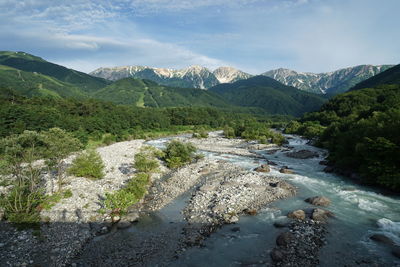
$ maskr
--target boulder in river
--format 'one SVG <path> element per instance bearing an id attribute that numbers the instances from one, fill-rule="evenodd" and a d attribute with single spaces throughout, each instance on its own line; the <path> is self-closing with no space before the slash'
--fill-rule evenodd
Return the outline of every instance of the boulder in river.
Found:
<path id="1" fill-rule="evenodd" d="M 329 163 L 329 161 L 327 160 L 323 160 L 319 162 L 319 165 L 323 165 L 327 166 Z"/>
<path id="2" fill-rule="evenodd" d="M 120 220 L 116 225 L 118 229 L 123 229 L 127 228 L 131 226 L 131 223 L 129 221 L 125 220 Z"/>
<path id="3" fill-rule="evenodd" d="M 279 235 L 276 240 L 276 244 L 279 246 L 283 246 L 284 247 L 289 245 L 291 241 L 295 238 L 293 234 L 290 232 L 284 232 Z"/>
<path id="4" fill-rule="evenodd" d="M 137 212 L 131 212 L 127 213 L 127 214 L 123 216 L 123 219 L 129 222 L 137 222 L 139 218 L 139 213 Z"/>
<path id="5" fill-rule="evenodd" d="M 329 206 L 331 202 L 329 199 L 323 196 L 314 196 L 316 197 L 307 198 L 305 201 L 313 205 L 318 206 Z"/>
<path id="6" fill-rule="evenodd" d="M 296 151 L 285 153 L 285 155 L 292 158 L 303 159 L 307 159 L 317 157 L 320 155 L 316 152 L 308 150 L 298 150 L 300 151 Z"/>
<path id="7" fill-rule="evenodd" d="M 326 222 L 329 217 L 333 217 L 334 215 L 333 213 L 327 210 L 316 208 L 315 210 L 314 208 L 311 218 L 315 221 L 322 222 Z"/>
<path id="8" fill-rule="evenodd" d="M 279 172 L 285 174 L 294 174 L 294 171 L 291 170 L 287 168 L 281 168 Z"/>
<path id="9" fill-rule="evenodd" d="M 275 221 L 273 225 L 277 228 L 284 228 L 289 226 L 289 222 L 287 221 L 282 220 L 278 221 Z"/>
<path id="10" fill-rule="evenodd" d="M 306 216 L 304 210 L 298 210 L 291 212 L 286 216 L 289 218 L 293 219 L 304 220 Z"/>
<path id="11" fill-rule="evenodd" d="M 285 256 L 284 252 L 280 249 L 279 248 L 275 248 L 271 251 L 270 255 L 273 261 L 278 262 L 282 261 L 283 260 Z"/>
<path id="12" fill-rule="evenodd" d="M 333 166 L 328 166 L 324 168 L 323 171 L 327 173 L 331 173 L 335 170 Z"/>
<path id="13" fill-rule="evenodd" d="M 266 164 L 262 164 L 262 165 L 254 169 L 255 171 L 260 172 L 270 172 L 270 167 Z"/>
<path id="14" fill-rule="evenodd" d="M 383 234 L 372 234 L 374 235 L 370 236 L 370 239 L 376 242 L 383 243 L 383 244 L 392 246 L 395 245 L 394 241 L 385 235 Z"/>
<path id="15" fill-rule="evenodd" d="M 392 253 L 395 257 L 400 258 L 400 247 L 396 247 L 392 249 Z"/>
<path id="16" fill-rule="evenodd" d="M 243 210 L 244 213 L 248 215 L 252 215 L 253 216 L 258 214 L 256 213 L 258 213 L 256 209 L 247 209 Z"/>

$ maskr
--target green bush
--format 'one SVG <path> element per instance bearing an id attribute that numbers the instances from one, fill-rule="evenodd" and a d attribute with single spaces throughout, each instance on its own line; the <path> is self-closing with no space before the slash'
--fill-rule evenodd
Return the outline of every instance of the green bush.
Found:
<path id="1" fill-rule="evenodd" d="M 164 155 L 164 159 L 166 162 L 168 167 L 171 168 L 178 168 L 192 161 L 195 155 L 196 149 L 192 144 L 188 143 L 183 143 L 179 141 L 175 140 L 174 140 L 169 143 L 164 151 L 165 157 Z"/>
<path id="2" fill-rule="evenodd" d="M 234 138 L 236 137 L 234 128 L 227 126 L 225 126 L 223 132 L 224 136 L 227 138 Z"/>
<path id="3" fill-rule="evenodd" d="M 125 188 L 112 193 L 106 193 L 106 198 L 104 201 L 104 206 L 107 211 L 109 211 L 112 217 L 126 213 L 128 208 L 138 202 L 146 193 L 147 188 L 150 178 L 149 174 L 143 173 L 138 173 L 129 181 Z"/>
<path id="4" fill-rule="evenodd" d="M 84 177 L 92 179 L 100 179 L 104 177 L 104 165 L 102 160 L 99 154 L 95 150 L 91 150 L 82 153 L 73 160 L 72 165 L 68 170 L 68 174 L 80 177 Z"/>
<path id="5" fill-rule="evenodd" d="M 102 139 L 102 143 L 106 145 L 110 145 L 116 142 L 116 137 L 113 135 L 108 133 L 104 135 Z"/>

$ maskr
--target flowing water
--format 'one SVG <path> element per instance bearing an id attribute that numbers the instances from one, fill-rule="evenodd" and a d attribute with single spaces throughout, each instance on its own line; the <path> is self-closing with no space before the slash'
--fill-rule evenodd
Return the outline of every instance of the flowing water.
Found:
<path id="1" fill-rule="evenodd" d="M 391 255 L 390 249 L 369 239 L 372 234 L 378 233 L 388 236 L 400 246 L 400 198 L 396 196 L 388 196 L 381 193 L 377 190 L 359 185 L 337 175 L 323 172 L 324 165 L 318 165 L 327 151 L 308 145 L 306 140 L 296 136 L 288 136 L 289 140 L 289 146 L 296 150 L 305 149 L 318 152 L 321 156 L 317 158 L 307 159 L 296 159 L 285 156 L 283 151 L 279 151 L 274 154 L 258 151 L 267 160 L 275 162 L 278 166 L 272 166 L 270 174 L 280 177 L 298 188 L 297 196 L 272 203 L 256 216 L 242 216 L 239 222 L 234 225 L 226 225 L 207 239 L 202 248 L 191 248 L 186 251 L 173 263 L 177 266 L 221 266 L 252 265 L 264 264 L 270 262 L 269 252 L 275 245 L 275 238 L 282 230 L 274 227 L 273 222 L 283 218 L 290 211 L 312 207 L 303 200 L 309 197 L 320 195 L 328 197 L 333 203 L 327 208 L 334 213 L 336 217 L 329 221 L 328 228 L 327 243 L 320 252 L 320 258 L 321 266 L 352 266 L 357 261 L 368 265 L 368 259 L 378 260 L 382 266 L 393 266 L 400 265 L 400 260 Z M 247 169 L 252 169 L 264 162 L 262 160 L 245 157 L 207 152 L 203 152 L 206 157 L 226 160 L 239 165 Z M 159 212 L 159 217 L 164 218 L 176 217 L 189 197 L 181 197 Z M 297 174 L 280 174 L 279 169 L 283 166 L 288 166 Z M 148 143 L 157 147 L 162 147 L 168 139 L 159 139 Z"/>

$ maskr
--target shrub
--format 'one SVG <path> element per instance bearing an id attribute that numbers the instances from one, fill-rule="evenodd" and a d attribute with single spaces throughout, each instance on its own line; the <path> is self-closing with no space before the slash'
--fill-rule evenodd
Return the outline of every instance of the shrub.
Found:
<path id="1" fill-rule="evenodd" d="M 196 149 L 192 144 L 188 143 L 186 144 L 179 141 L 174 140 L 169 143 L 164 151 L 165 154 L 164 159 L 167 163 L 168 168 L 178 168 L 192 161 L 195 155 Z"/>
<path id="2" fill-rule="evenodd" d="M 102 160 L 99 154 L 94 150 L 89 150 L 91 151 L 84 152 L 78 156 L 73 160 L 72 165 L 68 170 L 68 174 L 80 177 L 84 177 L 92 179 L 100 179 L 104 177 L 104 165 Z"/>
<path id="3" fill-rule="evenodd" d="M 57 128 L 53 128 L 46 131 L 42 132 L 43 138 L 45 145 L 45 151 L 46 163 L 50 169 L 56 171 L 57 175 L 58 191 L 61 191 L 64 178 L 65 174 L 64 167 L 64 159 L 72 153 L 81 149 L 82 145 L 79 140 L 75 138 L 69 133 L 61 129 Z"/>
<path id="4" fill-rule="evenodd" d="M 116 142 L 116 137 L 113 135 L 108 133 L 104 135 L 102 139 L 102 143 L 106 145 L 110 145 Z"/>
<path id="5" fill-rule="evenodd" d="M 110 211 L 111 216 L 113 217 L 117 215 L 125 214 L 128 208 L 136 203 L 145 195 L 146 191 L 150 178 L 149 174 L 142 173 L 138 173 L 129 181 L 126 187 L 122 189 L 112 193 L 106 193 L 106 198 L 104 201 L 104 206 L 106 210 Z"/>
<path id="6" fill-rule="evenodd" d="M 232 127 L 226 126 L 225 125 L 223 132 L 224 136 L 227 138 L 234 138 L 236 137 L 235 132 L 235 131 Z"/>

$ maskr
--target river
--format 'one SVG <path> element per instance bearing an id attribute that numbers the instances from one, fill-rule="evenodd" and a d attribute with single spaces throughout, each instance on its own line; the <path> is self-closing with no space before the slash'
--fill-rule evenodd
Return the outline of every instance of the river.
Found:
<path id="1" fill-rule="evenodd" d="M 275 238 L 282 230 L 274 227 L 272 222 L 282 219 L 290 211 L 311 207 L 303 200 L 309 197 L 321 195 L 329 198 L 333 203 L 327 208 L 334 213 L 336 217 L 329 220 L 326 244 L 320 252 L 320 260 L 321 266 L 351 266 L 355 263 L 367 265 L 373 260 L 383 266 L 393 266 L 400 265 L 400 260 L 392 255 L 390 248 L 372 241 L 369 237 L 375 233 L 385 234 L 400 246 L 400 197 L 384 195 L 376 189 L 362 186 L 338 175 L 322 172 L 325 166 L 318 164 L 328 152 L 307 144 L 307 140 L 297 136 L 286 135 L 289 141 L 288 146 L 296 150 L 305 149 L 318 152 L 320 158 L 302 159 L 296 159 L 285 156 L 283 151 L 279 151 L 273 154 L 269 154 L 264 151 L 256 151 L 266 159 L 275 162 L 278 166 L 271 166 L 271 174 L 287 181 L 298 188 L 297 196 L 275 202 L 264 209 L 257 216 L 242 216 L 237 224 L 224 226 L 205 240 L 203 248 L 196 247 L 187 249 L 172 265 L 177 266 L 227 266 L 250 265 L 263 265 L 270 262 L 269 252 L 275 245 Z M 157 217 L 162 222 L 178 221 L 183 219 L 179 214 L 189 196 L 179 198 L 158 212 Z M 250 170 L 265 162 L 246 157 L 202 151 L 206 157 L 215 158 L 232 162 Z M 279 169 L 283 166 L 288 166 L 297 174 L 280 174 Z M 151 145 L 162 147 L 169 138 L 147 142 Z"/>

